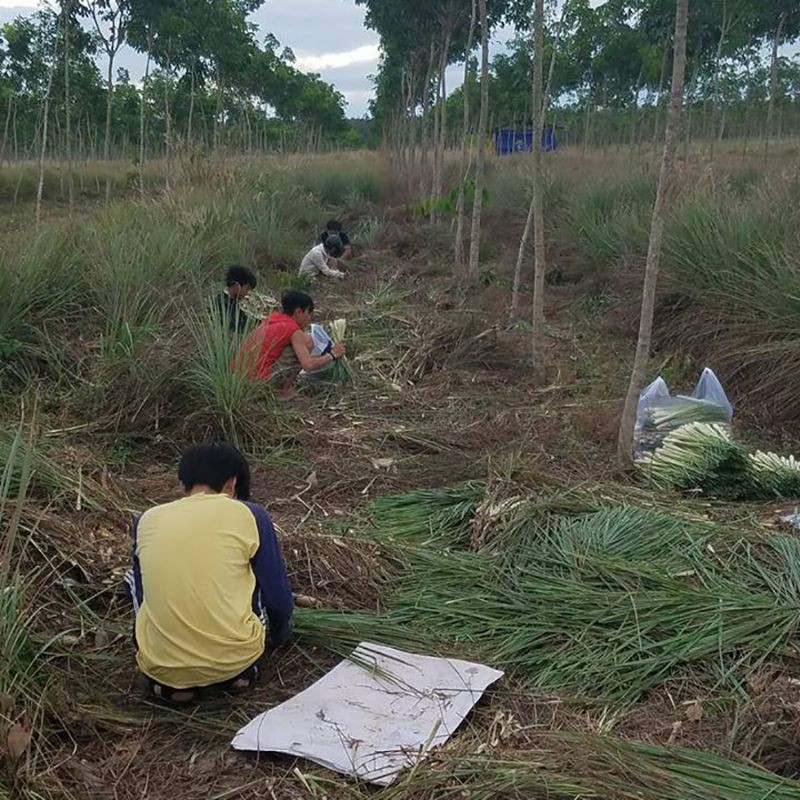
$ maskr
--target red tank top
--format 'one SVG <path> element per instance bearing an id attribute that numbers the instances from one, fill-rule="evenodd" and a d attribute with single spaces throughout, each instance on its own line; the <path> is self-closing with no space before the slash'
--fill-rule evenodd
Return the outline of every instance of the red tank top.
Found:
<path id="1" fill-rule="evenodd" d="M 266 380 L 270 378 L 273 367 L 285 349 L 290 345 L 293 334 L 301 329 L 297 322 L 286 314 L 277 311 L 271 313 L 268 319 L 262 322 L 244 342 L 240 354 L 238 366 L 246 368 L 250 376 L 256 379 Z"/>

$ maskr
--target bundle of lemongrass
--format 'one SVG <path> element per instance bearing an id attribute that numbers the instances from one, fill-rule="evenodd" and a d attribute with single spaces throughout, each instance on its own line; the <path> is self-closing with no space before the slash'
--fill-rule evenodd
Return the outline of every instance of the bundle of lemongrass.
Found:
<path id="1" fill-rule="evenodd" d="M 330 380 L 336 383 L 347 383 L 353 380 L 353 373 L 352 368 L 346 356 L 342 356 L 335 361 L 332 365 L 329 372 Z M 337 319 L 330 324 L 329 331 L 333 344 L 337 344 L 345 339 L 347 323 L 345 319 Z"/>
<path id="2" fill-rule="evenodd" d="M 800 495 L 800 463 L 793 457 L 785 458 L 772 453 L 758 452 L 751 456 L 744 446 L 734 441 L 727 426 L 716 424 L 692 423 L 680 427 L 665 438 L 661 447 L 637 460 L 636 466 L 641 476 L 654 487 L 667 490 L 696 491 L 723 499 L 738 500 L 777 497 L 792 497 Z"/>

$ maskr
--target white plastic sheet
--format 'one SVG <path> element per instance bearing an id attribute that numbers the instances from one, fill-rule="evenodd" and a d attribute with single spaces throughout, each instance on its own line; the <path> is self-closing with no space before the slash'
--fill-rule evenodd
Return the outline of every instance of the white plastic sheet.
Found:
<path id="1" fill-rule="evenodd" d="M 258 716 L 236 734 L 231 744 L 238 750 L 282 753 L 305 758 L 343 774 L 379 785 L 390 785 L 403 769 L 418 762 L 432 749 L 447 741 L 487 688 L 501 677 L 503 673 L 477 663 L 417 655 L 374 644 L 361 643 L 349 660 L 344 661 L 310 687 L 285 703 Z"/>

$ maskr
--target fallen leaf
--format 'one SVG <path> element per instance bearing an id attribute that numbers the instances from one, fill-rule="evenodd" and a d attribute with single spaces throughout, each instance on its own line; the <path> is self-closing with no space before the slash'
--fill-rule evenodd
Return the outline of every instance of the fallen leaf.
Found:
<path id="1" fill-rule="evenodd" d="M 0 693 L 0 714 L 5 714 L 13 709 L 14 703 L 14 698 L 10 695 L 6 693 Z"/>
<path id="2" fill-rule="evenodd" d="M 312 489 L 318 485 L 318 478 L 316 472 L 312 472 L 305 480 L 308 487 Z"/>
<path id="3" fill-rule="evenodd" d="M 95 648 L 98 649 L 102 649 L 108 646 L 110 642 L 109 634 L 102 629 L 98 629 L 95 634 L 94 640 Z"/>
<path id="4" fill-rule="evenodd" d="M 394 458 L 380 458 L 378 459 L 372 459 L 372 464 L 375 469 L 389 469 L 396 463 Z"/>
<path id="5" fill-rule="evenodd" d="M 12 760 L 18 760 L 28 749 L 32 739 L 32 735 L 30 731 L 21 725 L 15 723 L 9 730 L 7 737 L 7 750 L 9 755 Z"/>

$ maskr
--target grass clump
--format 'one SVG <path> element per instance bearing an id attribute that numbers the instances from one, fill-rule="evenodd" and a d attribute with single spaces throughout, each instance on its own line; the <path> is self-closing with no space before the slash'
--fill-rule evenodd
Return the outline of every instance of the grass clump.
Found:
<path id="1" fill-rule="evenodd" d="M 187 320 L 187 328 L 196 347 L 188 365 L 186 393 L 194 395 L 192 405 L 210 419 L 216 420 L 221 433 L 232 441 L 244 447 L 254 444 L 265 418 L 273 417 L 272 398 L 265 382 L 254 380 L 251 376 L 257 352 L 241 349 L 241 336 L 230 332 L 230 322 L 224 309 L 215 303 L 211 303 L 205 314 L 191 314 Z"/>

